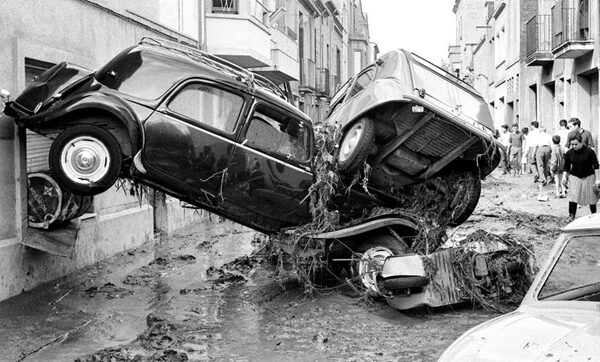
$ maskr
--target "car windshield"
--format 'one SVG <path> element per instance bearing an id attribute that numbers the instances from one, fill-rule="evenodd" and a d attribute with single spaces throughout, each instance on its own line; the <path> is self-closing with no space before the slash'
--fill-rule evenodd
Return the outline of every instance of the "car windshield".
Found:
<path id="1" fill-rule="evenodd" d="M 580 236 L 571 238 L 553 267 L 540 292 L 538 298 L 540 300 L 565 300 L 600 301 L 600 235 L 594 235 L 590 236 Z"/>
<path id="2" fill-rule="evenodd" d="M 137 50 L 132 51 L 126 51 L 120 54 L 99 70 L 96 75 L 96 79 L 105 86 L 131 96 L 146 100 L 154 100 L 160 97 L 172 86 L 179 80 L 194 73 L 194 68 L 190 65 L 180 62 L 173 66 L 174 61 L 158 53 L 148 52 Z"/>
<path id="3" fill-rule="evenodd" d="M 479 96 L 466 84 L 443 70 L 432 65 L 425 61 L 414 61 L 420 59 L 422 59 L 413 54 L 412 67 L 414 86 L 425 90 L 427 98 L 432 99 L 456 111 L 458 114 L 466 116 L 473 120 L 478 121 L 480 125 L 470 124 L 480 129 L 482 125 L 489 129 L 493 128 L 491 117 L 485 101 Z"/>

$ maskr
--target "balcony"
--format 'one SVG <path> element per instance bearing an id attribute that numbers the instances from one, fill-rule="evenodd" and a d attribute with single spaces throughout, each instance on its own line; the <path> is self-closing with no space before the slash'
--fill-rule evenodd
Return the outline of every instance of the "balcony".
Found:
<path id="1" fill-rule="evenodd" d="M 316 92 L 328 97 L 331 95 L 330 92 L 330 73 L 329 69 L 325 68 L 320 68 L 317 72 Z"/>
<path id="2" fill-rule="evenodd" d="M 300 77 L 299 90 L 305 92 L 313 92 L 316 88 L 315 65 L 315 61 L 308 59 L 304 58 L 300 60 Z"/>
<path id="3" fill-rule="evenodd" d="M 583 0 L 581 8 L 574 8 L 562 7 L 560 2 L 552 8 L 552 49 L 555 59 L 572 59 L 577 58 L 594 50 L 594 41 L 590 35 L 590 17 L 588 0 Z"/>
<path id="4" fill-rule="evenodd" d="M 272 29 L 271 39 L 270 66 L 259 68 L 252 68 L 253 71 L 266 77 L 275 83 L 280 84 L 292 81 L 297 81 L 300 79 L 298 59 L 298 44 L 290 38 L 287 34 L 277 29 Z"/>
<path id="5" fill-rule="evenodd" d="M 530 19 L 526 24 L 526 59 L 525 61 L 527 66 L 540 66 L 552 63 L 553 59 L 551 39 L 551 29 L 550 25 L 551 17 L 550 15 L 537 15 Z"/>
<path id="6" fill-rule="evenodd" d="M 246 68 L 267 66 L 271 60 L 271 33 L 266 23 L 268 18 L 264 15 L 267 11 L 260 2 L 253 0 L 239 2 L 239 8 L 228 8 L 224 10 L 220 8 L 214 8 L 206 14 L 206 28 L 207 50 L 212 53 Z"/>

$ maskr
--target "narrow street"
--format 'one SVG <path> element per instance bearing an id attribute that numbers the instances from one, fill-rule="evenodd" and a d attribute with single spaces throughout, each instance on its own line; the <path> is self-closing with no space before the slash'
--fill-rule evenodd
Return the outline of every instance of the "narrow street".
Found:
<path id="1" fill-rule="evenodd" d="M 0 303 L 0 344 L 6 361 L 135 361 L 234 360 L 391 360 L 434 361 L 452 341 L 469 328 L 499 314 L 463 305 L 434 309 L 423 308 L 406 312 L 396 311 L 381 301 L 367 301 L 349 296 L 340 291 L 323 291 L 307 297 L 292 282 L 282 285 L 274 280 L 274 267 L 271 263 L 245 257 L 254 251 L 256 235 L 253 231 L 224 222 L 210 229 L 199 223 L 153 245 L 123 253 L 107 261 Z M 542 191 L 550 195 L 548 203 L 537 201 L 538 189 L 529 175 L 518 177 L 503 175 L 497 170 L 484 183 L 482 197 L 473 216 L 454 232 L 468 234 L 478 229 L 500 234 L 506 233 L 533 241 L 538 264 L 543 261 L 561 227 L 566 224 L 566 200 L 554 198 L 551 184 Z M 580 208 L 578 217 L 587 214 L 588 210 Z"/>

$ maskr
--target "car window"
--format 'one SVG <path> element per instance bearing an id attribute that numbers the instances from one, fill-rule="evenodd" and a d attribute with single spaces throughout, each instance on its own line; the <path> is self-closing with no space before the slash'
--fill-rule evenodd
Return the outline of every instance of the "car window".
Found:
<path id="1" fill-rule="evenodd" d="M 339 104 L 341 104 L 348 89 L 352 83 L 353 78 L 350 78 L 345 84 L 341 86 L 331 99 L 330 106 L 329 115 L 332 114 Z"/>
<path id="2" fill-rule="evenodd" d="M 579 300 L 595 296 L 597 302 L 600 294 L 600 236 L 582 236 L 578 237 L 573 237 L 567 244 L 549 275 L 540 292 L 538 297 L 541 301 L 545 299 L 552 300 Z"/>
<path id="3" fill-rule="evenodd" d="M 293 159 L 299 161 L 308 161 L 310 150 L 309 146 L 310 138 L 309 132 L 303 122 L 289 117 L 269 115 L 259 112 L 255 112 L 249 123 L 246 135 L 248 145 L 261 150 L 289 159 Z"/>
<path id="4" fill-rule="evenodd" d="M 211 127 L 231 133 L 233 132 L 243 104 L 243 98 L 240 96 L 221 89 L 203 84 L 196 83 L 185 86 L 168 104 L 168 109 L 185 117 Z"/>
<path id="5" fill-rule="evenodd" d="M 95 76 L 100 83 L 110 88 L 118 91 L 141 99 L 150 100 L 154 100 L 160 97 L 178 81 L 190 75 L 197 73 L 197 69 L 189 64 L 174 61 L 164 55 L 141 51 L 124 51 L 108 63 L 97 72 Z"/>
<path id="6" fill-rule="evenodd" d="M 372 80 L 376 71 L 372 68 L 364 72 L 358 76 L 355 83 L 349 94 L 350 99 L 352 97 L 364 89 Z"/>

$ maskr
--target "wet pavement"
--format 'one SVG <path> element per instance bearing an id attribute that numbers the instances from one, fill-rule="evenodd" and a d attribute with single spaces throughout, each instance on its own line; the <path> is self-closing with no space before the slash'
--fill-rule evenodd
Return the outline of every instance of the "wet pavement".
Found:
<path id="1" fill-rule="evenodd" d="M 0 303 L 0 344 L 3 354 L 0 361 L 162 361 L 209 360 L 375 360 L 432 361 L 457 337 L 471 327 L 498 315 L 466 305 L 432 309 L 425 308 L 400 312 L 379 301 L 368 301 L 334 290 L 307 296 L 292 283 L 278 283 L 274 277 L 274 266 L 268 262 L 246 257 L 262 244 L 254 243 L 257 233 L 226 221 L 212 225 L 197 224 L 151 245 L 122 254 L 72 275 Z M 472 218 L 461 227 L 462 233 L 481 228 L 491 231 L 520 233 L 535 240 L 543 256 L 563 222 L 551 205 L 532 204 L 525 213 L 513 206 L 535 201 L 535 188 L 525 185 L 526 181 L 492 177 L 486 184 L 481 202 Z M 523 190 L 530 188 L 533 197 L 522 198 Z"/>

